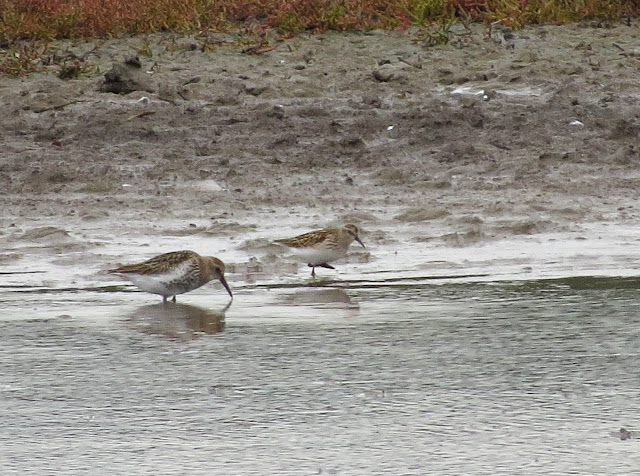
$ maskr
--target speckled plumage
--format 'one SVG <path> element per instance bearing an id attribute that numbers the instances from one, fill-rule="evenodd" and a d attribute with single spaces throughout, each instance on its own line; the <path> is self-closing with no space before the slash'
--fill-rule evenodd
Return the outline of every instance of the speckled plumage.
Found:
<path id="1" fill-rule="evenodd" d="M 219 280 L 232 298 L 233 296 L 224 276 L 225 266 L 223 262 L 217 258 L 207 256 L 203 257 L 192 251 L 177 251 L 162 254 L 140 263 L 122 266 L 108 271 L 111 273 L 121 275 L 129 280 L 138 287 L 144 291 L 163 296 L 165 303 L 172 295 L 174 303 L 176 295 L 188 292 L 198 288 L 215 278 Z"/>
<path id="2" fill-rule="evenodd" d="M 350 245 L 353 241 L 357 241 L 361 246 L 365 247 L 358 235 L 360 230 L 354 225 L 350 224 L 340 228 L 331 228 L 309 232 L 292 238 L 274 240 L 275 242 L 289 247 L 300 261 L 306 262 L 312 269 L 312 277 L 315 277 L 315 267 L 322 267 L 334 269 L 329 263 L 337 260 L 345 256 Z"/>

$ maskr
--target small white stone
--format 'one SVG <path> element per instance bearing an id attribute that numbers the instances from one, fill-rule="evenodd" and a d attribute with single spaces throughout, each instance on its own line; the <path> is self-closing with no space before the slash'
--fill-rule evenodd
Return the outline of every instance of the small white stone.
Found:
<path id="1" fill-rule="evenodd" d="M 188 184 L 187 187 L 197 191 L 204 192 L 217 192 L 225 190 L 221 185 L 214 180 L 210 179 L 205 180 L 195 181 Z"/>

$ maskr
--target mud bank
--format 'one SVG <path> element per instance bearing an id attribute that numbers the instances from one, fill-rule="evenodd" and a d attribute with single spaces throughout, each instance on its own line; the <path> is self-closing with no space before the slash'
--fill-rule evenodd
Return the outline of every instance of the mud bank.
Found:
<path id="1" fill-rule="evenodd" d="M 375 32 L 359 34 L 329 34 L 288 40 L 266 54 L 249 55 L 234 47 L 205 52 L 193 48 L 194 39 L 169 35 L 106 41 L 90 59 L 103 73 L 147 43 L 153 56 L 142 58 L 137 77 L 141 89 L 125 95 L 104 92 L 104 75 L 65 81 L 44 73 L 21 79 L 0 78 L 1 129 L 0 184 L 2 263 L 14 269 L 35 256 L 66 266 L 106 267 L 121 260 L 194 243 L 210 255 L 226 250 L 232 269 L 248 278 L 252 271 L 274 270 L 278 275 L 296 270 L 276 260 L 269 239 L 315 227 L 353 222 L 365 229 L 364 240 L 374 249 L 400 249 L 406 242 L 432 248 L 468 246 L 542 233 L 580 233 L 585 223 L 634 225 L 638 220 L 640 101 L 640 32 L 637 26 L 602 28 L 573 25 L 527 28 L 506 42 L 499 32 L 489 39 L 481 28 L 457 32 L 449 46 L 427 47 L 416 32 Z M 80 54 L 93 48 L 95 43 L 63 43 L 58 48 Z M 351 259 L 363 263 L 374 258 L 364 252 Z"/>

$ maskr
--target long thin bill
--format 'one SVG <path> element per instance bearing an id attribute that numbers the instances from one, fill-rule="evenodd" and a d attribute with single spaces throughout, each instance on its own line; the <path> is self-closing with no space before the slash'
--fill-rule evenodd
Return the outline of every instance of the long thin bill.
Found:
<path id="1" fill-rule="evenodd" d="M 227 291 L 231 298 L 233 298 L 233 295 L 231 290 L 224 276 L 220 276 L 220 281 Z"/>
<path id="2" fill-rule="evenodd" d="M 365 246 L 362 241 L 361 241 L 359 237 L 355 237 L 355 239 L 364 249 L 365 247 Z"/>

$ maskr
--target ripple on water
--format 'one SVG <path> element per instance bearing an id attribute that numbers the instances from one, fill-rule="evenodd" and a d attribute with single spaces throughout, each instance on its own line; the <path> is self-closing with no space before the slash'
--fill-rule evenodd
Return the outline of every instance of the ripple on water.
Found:
<path id="1" fill-rule="evenodd" d="M 231 307 L 207 291 L 188 293 L 178 304 L 163 305 L 146 293 L 84 290 L 34 293 L 3 290 L 3 297 L 15 292 L 23 299 L 22 318 L 0 318 L 0 401 L 5 423 L 0 429 L 4 456 L 3 473 L 24 471 L 80 473 L 89 467 L 101 474 L 149 472 L 167 474 L 307 474 L 312 473 L 503 474 L 548 472 L 631 473 L 640 463 L 634 444 L 640 403 L 630 396 L 640 392 L 639 363 L 640 317 L 637 312 L 637 278 L 585 277 L 500 282 L 391 276 L 377 284 L 372 275 L 368 280 L 326 281 L 309 286 L 240 286 Z M 56 307 L 65 318 L 39 318 L 37 303 L 43 308 Z"/>

